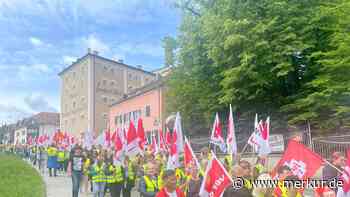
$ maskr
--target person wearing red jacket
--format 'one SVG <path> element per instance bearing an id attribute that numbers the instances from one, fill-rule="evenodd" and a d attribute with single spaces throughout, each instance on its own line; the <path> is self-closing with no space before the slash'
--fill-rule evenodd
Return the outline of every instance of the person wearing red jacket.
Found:
<path id="1" fill-rule="evenodd" d="M 184 193 L 180 188 L 176 187 L 176 175 L 174 170 L 166 170 L 163 175 L 164 187 L 157 193 L 156 197 L 185 197 Z"/>

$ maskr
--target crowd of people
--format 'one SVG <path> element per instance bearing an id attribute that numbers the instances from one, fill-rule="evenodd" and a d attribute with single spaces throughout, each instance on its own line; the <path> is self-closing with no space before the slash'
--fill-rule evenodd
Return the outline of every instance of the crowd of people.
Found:
<path id="1" fill-rule="evenodd" d="M 1 151 L 5 151 L 9 153 L 16 154 L 29 161 L 40 169 L 44 173 L 47 167 L 50 177 L 61 176 L 71 176 L 72 180 L 72 197 L 85 196 L 91 193 L 96 197 L 102 197 L 110 195 L 112 197 L 130 197 L 133 191 L 143 197 L 199 197 L 200 190 L 205 174 L 205 170 L 211 157 L 211 154 L 208 148 L 203 148 L 198 156 L 199 166 L 195 165 L 191 165 L 185 168 L 183 164 L 175 169 L 167 169 L 167 152 L 162 152 L 154 153 L 147 149 L 144 153 L 131 158 L 125 155 L 116 158 L 113 149 L 106 149 L 101 146 L 94 146 L 89 150 L 77 144 L 69 150 L 52 144 L 46 148 L 26 145 L 22 146 L 1 146 Z M 255 188 L 251 181 L 254 180 L 270 180 L 274 179 L 283 180 L 298 180 L 297 176 L 293 175 L 291 169 L 287 166 L 280 166 L 277 170 L 277 177 L 272 177 L 266 166 L 266 158 L 262 157 L 258 157 L 257 161 L 253 164 L 243 159 L 227 155 L 220 158 L 226 169 L 233 179 L 243 178 L 244 184 L 242 188 L 227 187 L 223 194 L 223 197 L 237 196 L 242 197 L 302 197 L 304 191 L 291 187 L 286 187 L 282 184 L 278 184 L 277 188 L 260 187 L 262 188 Z M 332 155 L 332 161 L 333 167 L 328 165 L 323 168 L 323 179 L 328 180 L 336 178 L 340 176 L 339 172 L 335 170 L 334 165 L 340 169 L 345 166 L 345 158 L 342 153 L 336 152 Z M 313 196 L 328 197 L 337 195 L 337 188 L 318 188 L 313 191 Z"/>

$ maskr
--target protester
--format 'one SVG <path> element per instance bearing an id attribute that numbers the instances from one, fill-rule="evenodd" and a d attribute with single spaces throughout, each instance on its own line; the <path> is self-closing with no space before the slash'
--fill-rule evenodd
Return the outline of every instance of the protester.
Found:
<path id="1" fill-rule="evenodd" d="M 124 170 L 125 186 L 123 190 L 123 197 L 131 197 L 131 191 L 132 189 L 135 185 L 136 176 L 135 173 L 135 169 L 134 165 L 127 155 L 124 159 Z"/>
<path id="2" fill-rule="evenodd" d="M 153 163 L 149 162 L 145 167 L 145 174 L 141 180 L 140 178 L 139 187 L 139 191 L 142 197 L 155 197 L 159 189 L 158 184 L 158 179 L 157 174 L 155 169 L 155 165 Z M 176 181 L 175 184 L 176 186 Z"/>
<path id="3" fill-rule="evenodd" d="M 93 189 L 94 197 L 104 197 L 106 183 L 106 179 L 105 178 L 107 170 L 108 170 L 103 159 L 103 157 L 102 155 L 98 155 L 95 164 L 91 167 L 91 171 L 90 171 L 92 178 L 93 185 Z"/>
<path id="4" fill-rule="evenodd" d="M 81 146 L 77 145 L 71 150 L 71 152 L 69 160 L 67 173 L 72 177 L 72 196 L 74 197 L 78 197 L 79 193 L 80 185 L 83 173 L 84 164 L 85 158 L 82 152 L 83 152 Z"/>
<path id="5" fill-rule="evenodd" d="M 174 170 L 166 170 L 164 173 L 163 177 L 162 177 L 164 181 L 164 187 L 157 193 L 156 197 L 185 197 L 184 193 L 181 190 L 181 189 L 176 186 L 177 178 Z"/>
<path id="6" fill-rule="evenodd" d="M 247 164 L 247 161 L 241 161 L 240 166 L 239 164 L 232 167 L 231 175 L 233 179 L 233 181 L 240 182 L 244 181 L 243 182 L 243 183 L 242 187 L 238 188 L 234 187 L 229 187 L 224 191 L 223 196 L 224 197 L 232 197 L 236 196 L 243 197 L 252 197 L 252 189 L 250 186 L 246 186 L 249 184 L 244 180 L 248 180 L 247 179 L 243 179 L 243 177 L 248 177 L 250 172 L 247 168 L 251 167 L 250 166 L 249 161 Z"/>
<path id="7" fill-rule="evenodd" d="M 268 197 L 272 196 L 273 188 L 269 188 L 266 186 L 265 188 L 263 185 L 260 187 L 254 188 L 252 192 L 252 195 L 255 197 Z M 265 173 L 258 175 L 257 181 L 261 181 L 260 183 L 264 183 L 263 181 L 267 181 L 265 183 L 272 180 L 271 176 L 269 174 Z"/>
<path id="8" fill-rule="evenodd" d="M 109 189 L 111 193 L 111 197 L 120 197 L 124 186 L 125 180 L 124 170 L 121 163 L 117 162 L 115 164 L 111 163 L 109 163 L 107 177 L 110 176 L 110 178 L 107 178 L 107 182 Z"/>
<path id="9" fill-rule="evenodd" d="M 190 170 L 190 175 L 186 183 L 186 189 L 187 193 L 186 196 L 193 197 L 199 197 L 199 193 L 201 185 L 203 178 L 203 177 L 199 175 L 199 170 L 197 166 L 195 165 L 193 165 Z"/>
<path id="10" fill-rule="evenodd" d="M 83 171 L 81 179 L 81 192 L 85 194 L 87 194 L 89 190 L 89 171 L 92 161 L 92 160 L 88 154 L 87 151 L 83 151 L 83 155 L 85 159 L 84 163 L 83 164 Z"/>
<path id="11" fill-rule="evenodd" d="M 57 158 L 57 149 L 55 144 L 51 144 L 51 145 L 52 146 L 48 147 L 47 152 L 48 155 L 47 166 L 49 170 L 49 176 L 52 177 L 52 170 L 54 171 L 54 175 L 56 178 L 57 174 L 58 163 Z"/>

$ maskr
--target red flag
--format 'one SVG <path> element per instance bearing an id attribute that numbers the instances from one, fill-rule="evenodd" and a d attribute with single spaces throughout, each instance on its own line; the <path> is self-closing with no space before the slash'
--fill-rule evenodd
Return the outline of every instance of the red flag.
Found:
<path id="1" fill-rule="evenodd" d="M 343 191 L 346 193 L 350 191 L 350 149 L 348 149 L 347 152 L 347 163 L 345 167 L 342 175 L 341 176 L 341 180 L 343 180 Z"/>
<path id="2" fill-rule="evenodd" d="M 119 154 L 117 153 L 123 150 L 123 145 L 121 135 L 124 135 L 120 132 L 116 131 L 115 133 L 116 133 L 114 140 L 115 150 L 116 154 Z"/>
<path id="3" fill-rule="evenodd" d="M 138 121 L 137 135 L 139 139 L 139 146 L 141 150 L 145 150 L 146 141 L 145 136 L 145 132 L 143 126 L 143 122 L 141 118 L 139 118 Z"/>
<path id="4" fill-rule="evenodd" d="M 221 150 L 221 151 L 225 152 L 226 150 L 226 145 L 223 138 L 222 133 L 222 131 L 219 119 L 218 113 L 216 113 L 216 115 L 212 130 L 211 139 L 210 138 L 211 143 L 212 143 L 219 146 Z"/>
<path id="5" fill-rule="evenodd" d="M 105 144 L 104 142 L 105 147 L 110 147 L 111 143 L 111 134 L 110 130 L 106 130 L 105 133 Z"/>
<path id="6" fill-rule="evenodd" d="M 164 140 L 163 133 L 161 129 L 159 129 L 158 137 L 159 139 L 158 138 L 159 144 L 159 150 L 162 151 L 166 151 L 166 146 Z"/>
<path id="7" fill-rule="evenodd" d="M 174 169 L 178 167 L 179 167 L 179 152 L 177 144 L 177 136 L 176 131 L 174 131 L 172 137 L 171 145 L 170 145 L 168 161 L 167 165 L 167 169 Z"/>
<path id="8" fill-rule="evenodd" d="M 289 167 L 294 175 L 298 176 L 301 180 L 305 180 L 313 176 L 316 172 L 321 166 L 323 162 L 323 160 L 321 156 L 314 152 L 309 149 L 302 144 L 297 142 L 293 140 L 290 140 L 287 149 L 282 157 L 274 169 L 272 173 L 272 177 L 275 177 L 276 172 L 279 167 L 285 165 Z"/>
<path id="9" fill-rule="evenodd" d="M 29 135 L 27 139 L 27 143 L 28 145 L 32 145 L 32 141 L 33 142 L 32 136 Z"/>
<path id="10" fill-rule="evenodd" d="M 184 143 L 183 140 L 183 135 L 181 123 L 181 117 L 179 112 L 177 112 L 175 120 L 174 128 L 173 132 L 173 136 L 175 133 L 176 137 L 177 143 L 176 141 L 177 151 L 179 152 L 183 152 Z"/>
<path id="11" fill-rule="evenodd" d="M 156 154 L 158 152 L 158 148 L 157 141 L 155 135 L 152 135 L 151 150 L 153 154 Z"/>
<path id="12" fill-rule="evenodd" d="M 205 176 L 203 180 L 199 194 L 202 197 L 218 197 L 222 196 L 223 193 L 226 188 L 233 184 L 233 182 L 226 170 L 217 158 L 216 158 L 214 153 L 212 153 L 213 157 L 210 161 L 207 167 Z"/>
<path id="13" fill-rule="evenodd" d="M 230 155 L 234 154 L 237 155 L 237 146 L 235 132 L 233 117 L 232 108 L 230 103 L 230 112 L 228 122 L 228 131 L 226 143 L 227 143 L 227 150 Z"/>
<path id="14" fill-rule="evenodd" d="M 130 123 L 127 135 L 127 154 L 131 156 L 132 156 L 136 155 L 139 151 L 138 137 L 136 131 L 136 129 L 132 121 L 130 121 Z"/>
<path id="15" fill-rule="evenodd" d="M 184 164 L 185 168 L 188 168 L 192 166 L 190 165 L 196 165 L 197 169 L 198 168 L 199 170 L 200 166 L 195 154 L 194 153 L 189 142 L 185 136 L 184 154 Z"/>
<path id="16" fill-rule="evenodd" d="M 116 138 L 115 140 L 116 136 L 116 131 L 114 131 L 111 135 L 111 142 L 115 142 Z"/>
<path id="17" fill-rule="evenodd" d="M 170 148 L 172 142 L 170 141 L 172 141 L 172 137 L 170 132 L 168 127 L 167 129 L 166 127 L 166 138 L 165 139 L 166 145 Z"/>

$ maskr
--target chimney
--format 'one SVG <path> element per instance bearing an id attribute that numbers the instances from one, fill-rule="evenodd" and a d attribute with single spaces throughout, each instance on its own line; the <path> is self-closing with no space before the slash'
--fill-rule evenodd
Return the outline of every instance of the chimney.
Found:
<path id="1" fill-rule="evenodd" d="M 119 64 L 120 63 L 124 63 L 123 59 L 118 59 Z"/>
<path id="2" fill-rule="evenodd" d="M 99 52 L 95 50 L 93 52 L 94 55 L 98 55 Z"/>
<path id="3" fill-rule="evenodd" d="M 86 49 L 88 50 L 88 54 L 91 54 L 92 51 L 91 48 Z"/>

